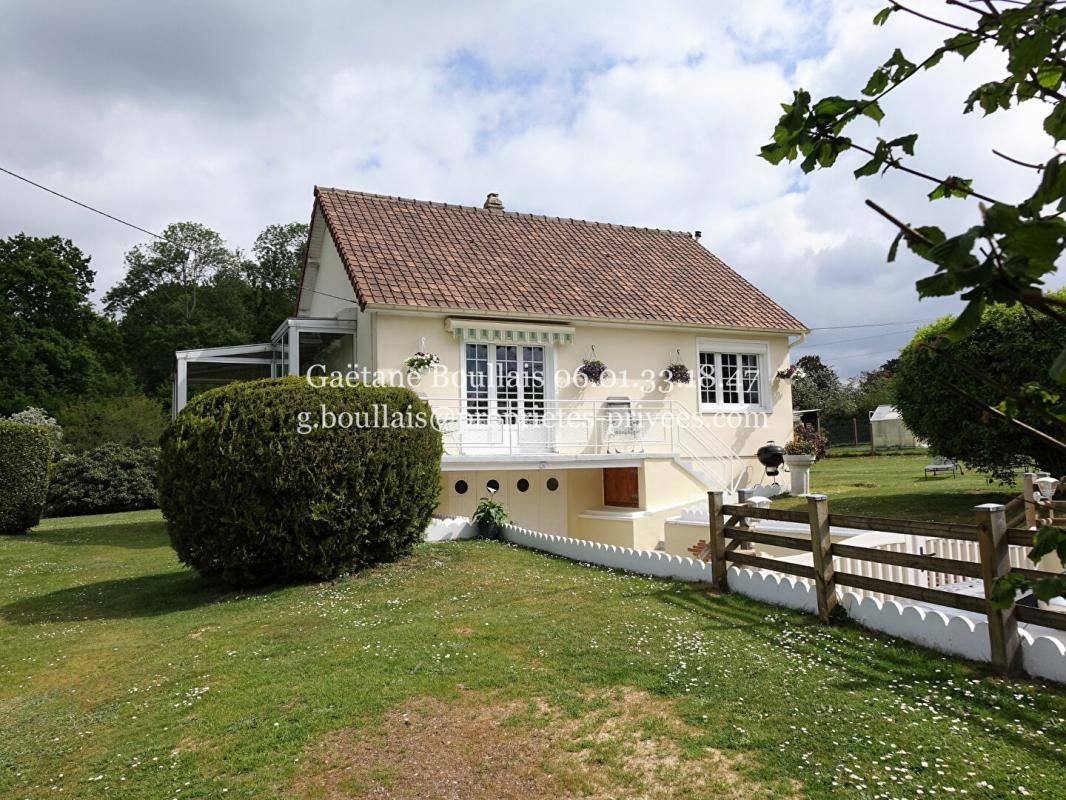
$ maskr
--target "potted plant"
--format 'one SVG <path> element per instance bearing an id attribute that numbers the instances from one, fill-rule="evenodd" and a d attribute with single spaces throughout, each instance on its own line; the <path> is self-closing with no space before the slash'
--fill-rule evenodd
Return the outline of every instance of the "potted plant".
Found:
<path id="1" fill-rule="evenodd" d="M 436 354 L 419 351 L 405 360 L 405 366 L 410 373 L 421 374 L 441 363 L 439 358 Z"/>
<path id="2" fill-rule="evenodd" d="M 784 461 L 786 465 L 805 464 L 813 464 L 817 459 L 817 450 L 814 443 L 806 439 L 795 438 L 784 445 Z"/>
<path id="3" fill-rule="evenodd" d="M 691 372 L 681 359 L 680 350 L 677 350 L 677 360 L 666 367 L 663 372 L 663 376 L 669 383 L 676 384 L 688 384 L 691 380 Z"/>
<path id="4" fill-rule="evenodd" d="M 793 364 L 776 372 L 776 377 L 783 380 L 790 380 L 794 378 L 801 378 L 805 377 L 805 373 L 797 364 Z"/>
<path id="5" fill-rule="evenodd" d="M 503 504 L 488 497 L 483 497 L 479 501 L 471 520 L 477 525 L 479 538 L 486 539 L 501 539 L 501 527 L 508 521 L 509 517 Z"/>
<path id="6" fill-rule="evenodd" d="M 590 356 L 583 358 L 581 366 L 577 370 L 578 374 L 582 375 L 590 382 L 597 385 L 600 384 L 603 374 L 607 371 L 607 365 L 596 357 L 595 348 L 593 345 Z"/>

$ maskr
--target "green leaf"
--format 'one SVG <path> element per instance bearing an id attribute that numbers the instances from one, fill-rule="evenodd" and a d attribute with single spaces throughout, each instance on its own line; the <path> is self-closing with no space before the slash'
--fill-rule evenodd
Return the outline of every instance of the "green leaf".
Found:
<path id="1" fill-rule="evenodd" d="M 964 233 L 944 240 L 931 248 L 928 253 L 927 258 L 944 267 L 950 269 L 973 265 L 973 258 L 972 253 L 978 229 L 972 228 Z"/>
<path id="2" fill-rule="evenodd" d="M 962 32 L 944 41 L 943 48 L 949 51 L 959 53 L 962 57 L 965 60 L 977 50 L 981 42 L 981 38 L 968 32 Z"/>
<path id="3" fill-rule="evenodd" d="M 901 147 L 907 155 L 913 156 L 915 151 L 915 144 L 919 134 L 909 134 L 895 139 L 889 142 L 889 147 Z"/>
<path id="4" fill-rule="evenodd" d="M 984 211 L 985 225 L 991 233 L 1008 233 L 1020 224 L 1018 207 L 997 203 Z"/>
<path id="5" fill-rule="evenodd" d="M 928 196 L 930 200 L 954 197 L 968 197 L 971 193 L 972 179 L 965 179 L 955 176 L 949 176 L 942 181 Z"/>
<path id="6" fill-rule="evenodd" d="M 878 173 L 885 162 L 883 157 L 876 155 L 868 161 L 862 166 L 855 170 L 853 174 L 857 178 L 872 176 Z"/>
<path id="7" fill-rule="evenodd" d="M 1037 69 L 1037 81 L 1041 87 L 1051 90 L 1057 90 L 1062 81 L 1063 75 L 1063 67 L 1052 63 L 1043 63 Z"/>
<path id="8" fill-rule="evenodd" d="M 1063 246 L 1063 237 L 1066 231 L 1059 220 L 1058 224 L 1049 219 L 1043 219 L 1024 223 L 1002 238 L 1001 245 L 1005 253 L 1019 255 L 1045 264 L 1054 263 L 1061 253 Z"/>
<path id="9" fill-rule="evenodd" d="M 888 254 L 887 260 L 890 264 L 895 261 L 898 253 L 898 249 L 900 242 L 904 236 L 904 232 L 900 230 L 894 238 L 890 247 Z"/>
<path id="10" fill-rule="evenodd" d="M 891 14 L 896 10 L 894 6 L 890 6 L 880 10 L 873 18 L 873 24 L 876 26 L 883 26 L 887 21 Z"/>
<path id="11" fill-rule="evenodd" d="M 1045 118 L 1043 126 L 1045 131 L 1054 138 L 1056 142 L 1066 139 L 1066 102 L 1060 102 L 1055 105 L 1054 110 Z"/>
<path id="12" fill-rule="evenodd" d="M 948 328 L 945 332 L 945 336 L 951 341 L 958 341 L 971 334 L 980 322 L 985 308 L 985 301 L 982 296 L 969 302 L 962 312 Z"/>
<path id="13" fill-rule="evenodd" d="M 951 272 L 942 271 L 916 281 L 916 288 L 920 297 L 941 297 L 955 294 L 960 288 L 959 283 Z"/>
<path id="14" fill-rule="evenodd" d="M 885 116 L 883 111 L 877 102 L 871 102 L 863 107 L 862 114 L 874 120 L 879 123 Z"/>
<path id="15" fill-rule="evenodd" d="M 1010 57 L 1008 64 L 1008 70 L 1015 76 L 1022 76 L 1037 68 L 1050 54 L 1053 44 L 1051 32 L 1045 29 L 1038 29 L 1033 35 L 1015 40 L 1009 47 Z"/>
<path id="16" fill-rule="evenodd" d="M 813 109 L 816 116 L 823 117 L 835 117 L 846 111 L 850 110 L 855 104 L 855 102 L 838 96 L 831 96 L 822 99 L 817 102 Z"/>
<path id="17" fill-rule="evenodd" d="M 862 93 L 867 96 L 873 96 L 878 95 L 887 88 L 889 81 L 889 76 L 886 70 L 878 68 L 870 77 L 865 87 L 862 89 Z"/>

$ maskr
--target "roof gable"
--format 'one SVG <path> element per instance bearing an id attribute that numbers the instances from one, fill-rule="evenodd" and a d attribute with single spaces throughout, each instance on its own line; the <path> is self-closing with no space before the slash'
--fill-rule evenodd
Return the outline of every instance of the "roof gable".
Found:
<path id="1" fill-rule="evenodd" d="M 805 326 L 685 233 L 444 204 L 327 188 L 315 187 L 316 204 L 334 240 L 360 303 L 505 314 L 531 314 L 575 318 L 658 322 L 800 332 Z"/>

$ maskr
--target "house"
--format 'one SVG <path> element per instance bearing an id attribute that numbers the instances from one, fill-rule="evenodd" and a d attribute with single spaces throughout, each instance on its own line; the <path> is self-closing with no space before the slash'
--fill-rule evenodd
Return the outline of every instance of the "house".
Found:
<path id="1" fill-rule="evenodd" d="M 663 521 L 688 505 L 705 502 L 708 489 L 732 491 L 762 478 L 755 451 L 768 440 L 787 441 L 792 433 L 790 384 L 774 375 L 788 364 L 791 339 L 808 332 L 803 324 L 703 247 L 699 235 L 505 211 L 497 195 L 490 194 L 483 207 L 468 207 L 320 187 L 315 192 L 307 253 L 294 317 L 281 324 L 270 343 L 178 352 L 173 407 L 183 407 L 190 383 L 357 367 L 403 381 L 406 360 L 418 351 L 435 355 L 441 365 L 420 375 L 413 385 L 443 420 L 445 450 L 439 515 L 470 515 L 479 498 L 495 492 L 517 524 L 540 531 L 653 549 L 663 539 Z M 603 361 L 609 370 L 597 384 L 578 372 L 585 359 Z M 672 384 L 662 374 L 674 362 L 686 365 L 692 381 Z"/>
<path id="2" fill-rule="evenodd" d="M 883 449 L 902 449 L 919 447 L 920 445 L 913 433 L 907 428 L 902 419 L 900 412 L 893 406 L 886 404 L 881 404 L 870 415 L 872 448 L 876 450 Z"/>

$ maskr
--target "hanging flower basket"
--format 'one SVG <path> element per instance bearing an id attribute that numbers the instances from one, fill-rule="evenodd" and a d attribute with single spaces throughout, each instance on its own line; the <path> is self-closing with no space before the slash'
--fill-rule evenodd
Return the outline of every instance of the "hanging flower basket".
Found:
<path id="1" fill-rule="evenodd" d="M 793 364 L 788 367 L 780 370 L 775 374 L 777 378 L 785 380 L 790 380 L 794 378 L 801 378 L 805 376 L 805 374 L 801 368 L 795 364 Z"/>
<path id="2" fill-rule="evenodd" d="M 668 382 L 675 384 L 687 384 L 691 382 L 691 372 L 685 364 L 678 363 L 668 365 L 664 370 L 663 375 Z"/>
<path id="3" fill-rule="evenodd" d="M 405 360 L 405 366 L 409 372 L 420 374 L 425 372 L 440 364 L 440 359 L 436 354 L 423 352 L 419 351 Z"/>
<path id="4" fill-rule="evenodd" d="M 687 384 L 691 382 L 691 373 L 687 366 L 682 362 L 681 357 L 680 350 L 677 350 L 677 358 L 664 369 L 662 375 L 669 383 L 676 384 Z"/>
<path id="5" fill-rule="evenodd" d="M 605 363 L 597 359 L 583 359 L 582 365 L 577 369 L 578 373 L 584 376 L 590 382 L 597 385 L 601 382 L 603 374 L 607 371 L 607 367 Z"/>

